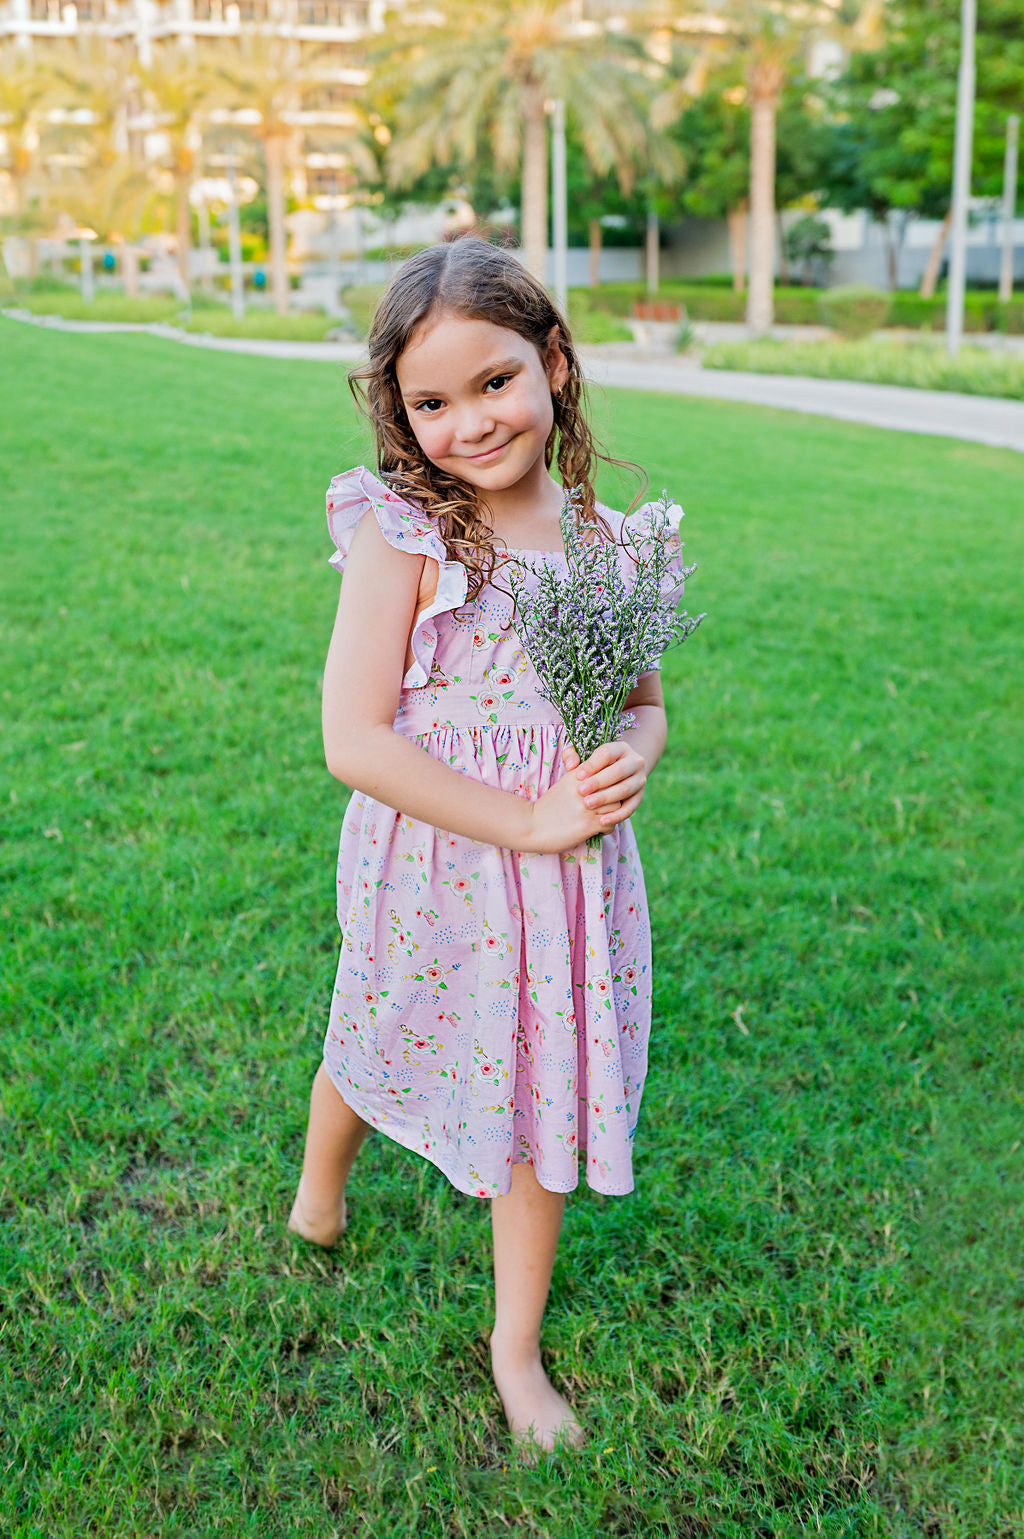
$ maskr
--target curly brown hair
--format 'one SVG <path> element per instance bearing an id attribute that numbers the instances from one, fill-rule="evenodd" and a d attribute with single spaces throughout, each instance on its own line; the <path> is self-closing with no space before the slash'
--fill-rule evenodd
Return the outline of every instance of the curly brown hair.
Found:
<path id="1" fill-rule="evenodd" d="M 398 384 L 396 364 L 421 322 L 444 310 L 511 329 L 534 344 L 543 361 L 551 330 L 557 326 L 559 344 L 568 364 L 568 377 L 560 392 L 552 397 L 554 423 L 545 446 L 545 466 L 550 469 L 557 445 L 557 467 L 565 490 L 578 489 L 577 516 L 614 538 L 597 509 L 593 483 L 596 459 L 636 472 L 644 483 L 630 505 L 631 511 L 646 490 L 647 474 L 632 461 L 617 459 L 599 448 L 587 420 L 586 386 L 568 324 L 544 287 L 512 253 L 470 232 L 426 248 L 408 259 L 391 279 L 377 307 L 368 336 L 368 361 L 347 374 L 358 407 L 374 426 L 379 475 L 398 493 L 415 502 L 434 519 L 449 556 L 468 568 L 467 597 L 472 600 L 493 575 L 498 554 L 474 487 L 427 460 L 411 429 Z"/>

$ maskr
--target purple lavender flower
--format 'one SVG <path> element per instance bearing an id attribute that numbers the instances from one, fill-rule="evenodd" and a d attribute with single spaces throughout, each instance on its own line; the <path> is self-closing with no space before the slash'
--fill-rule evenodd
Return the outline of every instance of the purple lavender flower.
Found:
<path id="1" fill-rule="evenodd" d="M 635 715 L 622 709 L 642 673 L 655 667 L 664 651 L 690 637 L 705 615 L 677 614 L 673 596 L 677 581 L 670 569 L 671 554 L 675 550 L 682 511 L 663 491 L 659 502 L 645 505 L 646 521 L 635 534 L 624 527 L 622 548 L 605 538 L 585 543 L 578 508 L 582 490 L 566 490 L 560 521 L 568 571 L 564 577 L 548 562 L 539 566 L 512 560 L 509 572 L 510 589 L 516 604 L 517 632 L 541 682 L 540 694 L 557 708 L 580 760 L 636 723 Z M 634 566 L 628 582 L 623 575 L 617 551 L 625 549 Z M 518 567 L 527 565 L 540 579 L 531 593 Z M 694 564 L 681 570 L 683 580 L 697 570 Z M 593 850 L 600 846 L 601 834 L 587 840 Z"/>

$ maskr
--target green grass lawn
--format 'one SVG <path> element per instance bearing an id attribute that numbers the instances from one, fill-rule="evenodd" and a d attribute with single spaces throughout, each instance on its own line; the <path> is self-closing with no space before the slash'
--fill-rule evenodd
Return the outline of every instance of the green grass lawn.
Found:
<path id="1" fill-rule="evenodd" d="M 670 743 L 635 820 L 655 927 L 654 1029 L 630 1197 L 602 1198 L 583 1186 L 569 1199 L 544 1336 L 547 1367 L 591 1429 L 588 1447 L 531 1471 L 515 1464 L 487 1367 L 491 1292 L 489 1207 L 380 1134 L 365 1144 L 350 1183 L 351 1227 L 334 1254 L 302 1246 L 285 1232 L 337 955 L 333 867 L 346 795 L 322 765 L 318 687 L 338 591 L 322 509 L 329 476 L 369 455 L 340 368 L 188 351 L 149 337 L 60 335 L 0 321 L 0 571 L 4 682 L 2 896 L 2 1351 L 0 1529 L 8 1535 L 529 1536 L 1006 1536 L 1023 1534 L 1021 999 L 1013 977 L 1021 909 L 1019 745 L 1024 476 L 1011 452 L 731 404 L 611 391 L 596 396 L 602 434 L 683 502 L 687 556 L 700 562 L 686 605 L 709 613 L 696 637 L 664 660 Z"/>

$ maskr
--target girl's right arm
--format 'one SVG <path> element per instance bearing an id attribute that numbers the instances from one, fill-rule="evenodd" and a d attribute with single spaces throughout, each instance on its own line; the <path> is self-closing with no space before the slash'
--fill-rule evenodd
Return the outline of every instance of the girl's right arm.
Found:
<path id="1" fill-rule="evenodd" d="M 574 776 L 565 775 L 536 803 L 451 769 L 393 728 L 406 666 L 406 649 L 417 607 L 424 556 L 395 549 L 384 537 L 370 509 L 352 534 L 338 610 L 325 668 L 322 701 L 323 738 L 328 769 L 340 781 L 409 816 L 454 833 L 518 851 L 563 851 L 608 827 L 584 803 Z"/>

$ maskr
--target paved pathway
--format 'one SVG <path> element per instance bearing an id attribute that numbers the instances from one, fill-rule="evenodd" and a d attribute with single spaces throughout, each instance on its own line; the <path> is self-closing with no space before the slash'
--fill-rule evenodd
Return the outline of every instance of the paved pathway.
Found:
<path id="1" fill-rule="evenodd" d="M 836 380 L 704 369 L 668 361 L 631 361 L 599 357 L 584 348 L 580 350 L 588 378 L 596 384 L 668 392 L 736 401 L 843 419 L 891 429 L 957 438 L 1024 452 L 1024 402 L 974 395 Z"/>
<path id="2" fill-rule="evenodd" d="M 1024 402 L 964 394 L 844 381 L 700 369 L 693 359 L 665 353 L 638 357 L 634 347 L 627 358 L 613 352 L 612 348 L 582 347 L 579 352 L 586 376 L 595 385 L 716 398 L 848 420 L 878 427 L 956 438 L 1024 452 Z M 165 325 L 66 321 L 53 317 L 30 316 L 27 312 L 3 311 L 8 317 L 68 331 L 142 331 L 189 346 L 269 357 L 349 363 L 362 359 L 363 349 L 356 343 L 277 342 L 259 339 L 215 338 Z"/>

